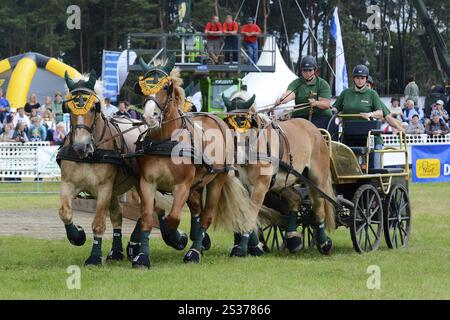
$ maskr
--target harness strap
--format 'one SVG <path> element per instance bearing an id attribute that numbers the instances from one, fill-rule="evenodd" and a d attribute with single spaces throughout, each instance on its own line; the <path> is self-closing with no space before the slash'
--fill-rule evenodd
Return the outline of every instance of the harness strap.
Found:
<path id="1" fill-rule="evenodd" d="M 280 161 L 280 167 L 290 172 L 297 178 L 303 182 L 303 183 L 316 191 L 320 196 L 334 205 L 338 210 L 342 210 L 343 206 L 332 198 L 319 188 L 308 178 L 301 173 L 296 170 L 290 165 L 282 161 Z"/>

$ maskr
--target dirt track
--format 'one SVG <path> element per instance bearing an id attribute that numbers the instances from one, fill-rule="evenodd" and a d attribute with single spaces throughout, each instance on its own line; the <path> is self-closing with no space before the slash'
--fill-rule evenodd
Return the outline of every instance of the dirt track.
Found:
<path id="1" fill-rule="evenodd" d="M 65 229 L 63 224 L 59 218 L 57 209 L 53 210 L 19 211 L 0 211 L 0 236 L 21 236 L 32 237 L 42 239 L 66 239 Z M 93 220 L 93 213 L 75 211 L 73 222 L 83 227 L 86 233 L 87 239 L 91 239 L 92 235 L 91 224 Z M 122 229 L 123 235 L 129 237 L 135 225 L 135 221 L 124 219 Z M 106 226 L 105 239 L 112 239 L 112 227 L 108 216 Z M 159 235 L 159 230 L 154 228 L 151 235 Z"/>

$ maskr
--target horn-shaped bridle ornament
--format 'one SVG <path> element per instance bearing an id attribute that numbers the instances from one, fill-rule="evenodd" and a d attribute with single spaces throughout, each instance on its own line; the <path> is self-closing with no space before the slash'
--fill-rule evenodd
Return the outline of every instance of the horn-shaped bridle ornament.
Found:
<path id="1" fill-rule="evenodd" d="M 173 86 L 172 80 L 170 74 L 175 65 L 175 56 L 171 55 L 165 65 L 161 67 L 152 67 L 147 64 L 142 57 L 139 57 L 139 63 L 141 67 L 144 72 L 144 76 L 140 76 L 138 83 L 141 92 L 146 98 L 144 105 L 148 101 L 153 101 L 161 111 L 162 114 L 160 124 L 162 124 L 162 118 L 168 104 L 172 100 Z M 155 95 L 162 90 L 167 90 L 167 98 L 163 106 L 151 95 Z"/>

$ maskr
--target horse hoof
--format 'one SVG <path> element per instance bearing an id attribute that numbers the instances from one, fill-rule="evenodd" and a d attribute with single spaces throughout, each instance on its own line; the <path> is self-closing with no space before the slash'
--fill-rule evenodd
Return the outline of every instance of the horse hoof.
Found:
<path id="1" fill-rule="evenodd" d="M 332 250 L 332 240 L 329 238 L 327 238 L 327 241 L 323 244 L 321 245 L 317 244 L 318 251 L 322 254 L 325 255 L 330 255 Z"/>
<path id="2" fill-rule="evenodd" d="M 231 254 L 230 252 L 230 257 L 246 257 L 247 254 L 248 253 L 243 250 L 242 249 L 239 245 L 235 245 L 232 249 Z"/>
<path id="3" fill-rule="evenodd" d="M 205 233 L 202 243 L 202 250 L 205 251 L 209 250 L 211 247 L 211 241 L 209 236 L 208 233 L 205 232 Z"/>
<path id="4" fill-rule="evenodd" d="M 290 253 L 296 253 L 300 251 L 303 247 L 303 244 L 299 236 L 295 236 L 286 239 L 286 245 Z"/>
<path id="5" fill-rule="evenodd" d="M 73 245 L 78 246 L 83 246 L 86 241 L 86 236 L 85 232 L 81 226 L 77 225 L 74 226 L 78 229 L 77 237 L 75 238 L 69 238 L 69 242 Z"/>
<path id="6" fill-rule="evenodd" d="M 95 256 L 91 255 L 85 262 L 84 264 L 86 267 L 91 266 L 102 266 L 102 258 L 99 256 Z"/>
<path id="7" fill-rule="evenodd" d="M 127 256 L 127 258 L 131 261 L 139 254 L 140 248 L 140 243 L 136 243 L 128 242 L 126 250 Z"/>
<path id="8" fill-rule="evenodd" d="M 249 247 L 248 249 L 248 253 L 252 256 L 260 256 L 264 254 L 264 252 L 263 248 L 258 245 L 254 247 Z"/>
<path id="9" fill-rule="evenodd" d="M 199 263 L 200 261 L 201 255 L 198 251 L 194 249 L 190 249 L 186 254 L 183 259 L 183 262 L 186 263 L 194 262 L 195 263 Z"/>
<path id="10" fill-rule="evenodd" d="M 114 250 L 112 249 L 107 256 L 106 260 L 111 261 L 122 261 L 124 257 L 123 252 L 119 250 Z"/>
<path id="11" fill-rule="evenodd" d="M 139 253 L 132 261 L 132 268 L 138 269 L 142 269 L 146 268 L 149 269 L 150 267 L 150 261 L 149 256 L 142 253 Z"/>
<path id="12" fill-rule="evenodd" d="M 178 242 L 173 245 L 173 249 L 174 248 L 179 251 L 184 250 L 188 242 L 188 235 L 184 232 L 183 231 L 180 235 L 180 238 Z"/>

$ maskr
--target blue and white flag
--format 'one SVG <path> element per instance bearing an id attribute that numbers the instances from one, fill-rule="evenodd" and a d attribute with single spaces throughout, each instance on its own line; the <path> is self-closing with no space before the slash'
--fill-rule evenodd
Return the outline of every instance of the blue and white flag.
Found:
<path id="1" fill-rule="evenodd" d="M 338 96 L 343 90 L 348 88 L 348 81 L 347 70 L 345 60 L 344 50 L 342 38 L 341 33 L 341 29 L 339 20 L 338 15 L 338 8 L 336 7 L 333 14 L 331 22 L 331 34 L 336 42 L 336 61 L 335 72 L 336 76 L 335 81 L 335 95 Z"/>
<path id="2" fill-rule="evenodd" d="M 103 94 L 104 98 L 110 98 L 112 102 L 116 102 L 119 94 L 119 86 L 118 67 L 118 63 L 121 52 L 103 50 L 102 78 L 104 87 Z"/>

